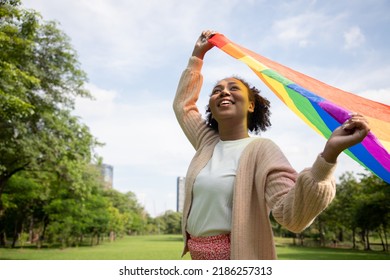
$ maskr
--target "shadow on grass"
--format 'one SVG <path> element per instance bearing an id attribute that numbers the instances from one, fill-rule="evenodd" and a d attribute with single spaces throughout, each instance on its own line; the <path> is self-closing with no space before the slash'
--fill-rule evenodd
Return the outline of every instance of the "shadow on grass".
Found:
<path id="1" fill-rule="evenodd" d="M 365 251 L 350 249 L 335 248 L 311 247 L 287 246 L 279 246 L 278 249 L 278 259 L 287 260 L 390 260 L 390 254 L 387 252 L 369 251 Z"/>
<path id="2" fill-rule="evenodd" d="M 162 242 L 160 241 L 169 242 L 183 242 L 183 238 L 180 236 L 181 237 L 173 236 L 166 236 L 162 237 L 161 236 L 154 238 L 150 238 L 149 241 L 156 242 Z"/>
<path id="3" fill-rule="evenodd" d="M 101 244 L 91 246 L 90 243 L 84 243 L 76 245 L 66 246 L 68 247 L 62 247 L 61 244 L 53 244 L 49 245 L 45 244 L 38 247 L 35 245 L 27 245 L 23 246 L 7 247 L 3 249 L 16 250 L 36 250 L 55 249 L 64 250 L 68 248 L 82 248 L 84 247 L 89 248 L 101 245 L 107 243 L 105 242 L 101 242 Z"/>

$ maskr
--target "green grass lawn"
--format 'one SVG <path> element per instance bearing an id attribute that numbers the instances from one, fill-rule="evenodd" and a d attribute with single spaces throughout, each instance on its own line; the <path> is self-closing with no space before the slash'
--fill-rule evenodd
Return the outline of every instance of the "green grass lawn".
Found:
<path id="1" fill-rule="evenodd" d="M 11 249 L 0 249 L 0 260 L 101 260 L 180 260 L 183 243 L 180 235 L 161 235 L 159 236 L 131 236 L 116 240 L 115 242 L 105 242 L 101 245 L 92 247 L 88 246 L 73 248 L 60 249 L 56 248 L 48 248 L 36 249 L 35 247 L 29 248 L 30 247 Z M 283 244 L 277 246 L 277 250 L 278 258 L 282 260 L 390 260 L 390 254 L 381 252 L 369 252 L 346 249 L 322 248 L 301 247 L 291 246 Z M 189 253 L 182 259 L 186 260 L 190 259 Z"/>

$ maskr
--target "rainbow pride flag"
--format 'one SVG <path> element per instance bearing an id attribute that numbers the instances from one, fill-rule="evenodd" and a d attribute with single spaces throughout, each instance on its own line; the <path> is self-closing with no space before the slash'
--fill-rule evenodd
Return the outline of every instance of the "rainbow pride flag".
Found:
<path id="1" fill-rule="evenodd" d="M 266 85 L 295 113 L 307 124 L 321 135 L 328 139 L 334 129 L 341 125 L 348 119 L 351 112 L 358 112 L 364 115 L 369 122 L 371 130 L 367 137 L 360 143 L 348 149 L 345 153 L 389 184 L 390 182 L 390 130 L 390 106 L 370 100 L 361 97 L 326 84 L 266 58 L 234 43 L 221 34 L 216 34 L 208 41 L 231 56 L 247 64 Z"/>

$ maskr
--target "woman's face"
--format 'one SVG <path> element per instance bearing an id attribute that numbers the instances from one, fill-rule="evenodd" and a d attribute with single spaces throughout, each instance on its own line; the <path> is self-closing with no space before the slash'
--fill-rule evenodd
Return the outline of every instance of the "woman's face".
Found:
<path id="1" fill-rule="evenodd" d="M 241 121 L 245 121 L 245 124 L 247 124 L 247 119 L 248 113 L 254 111 L 254 102 L 249 100 L 249 95 L 248 88 L 239 80 L 235 78 L 227 78 L 219 81 L 213 89 L 209 101 L 209 106 L 214 119 L 220 124 L 223 120 Z"/>

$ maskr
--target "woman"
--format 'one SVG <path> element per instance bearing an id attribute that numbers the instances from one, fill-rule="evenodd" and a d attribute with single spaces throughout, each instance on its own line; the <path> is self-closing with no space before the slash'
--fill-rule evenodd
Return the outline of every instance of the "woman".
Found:
<path id="1" fill-rule="evenodd" d="M 259 137 L 249 137 L 248 131 L 254 132 L 265 131 L 269 124 L 269 102 L 259 95 L 259 91 L 242 80 L 234 77 L 224 79 L 218 82 L 211 92 L 207 113 L 207 121 L 203 120 L 196 105 L 200 93 L 202 82 L 201 68 L 205 54 L 213 47 L 207 40 L 216 32 L 208 30 L 202 32 L 195 45 L 187 67 L 184 71 L 179 83 L 173 107 L 180 126 L 197 152 L 190 164 L 186 178 L 186 193 L 183 214 L 183 232 L 185 244 L 183 255 L 189 251 L 193 259 L 275 259 L 276 255 L 271 224 L 269 218 L 270 212 L 277 222 L 292 232 L 300 232 L 310 225 L 316 216 L 322 212 L 331 202 L 335 194 L 335 183 L 333 175 L 338 155 L 345 149 L 362 141 L 369 131 L 369 127 L 365 117 L 354 113 L 347 122 L 335 130 L 311 167 L 297 174 L 279 148 L 271 140 Z"/>

